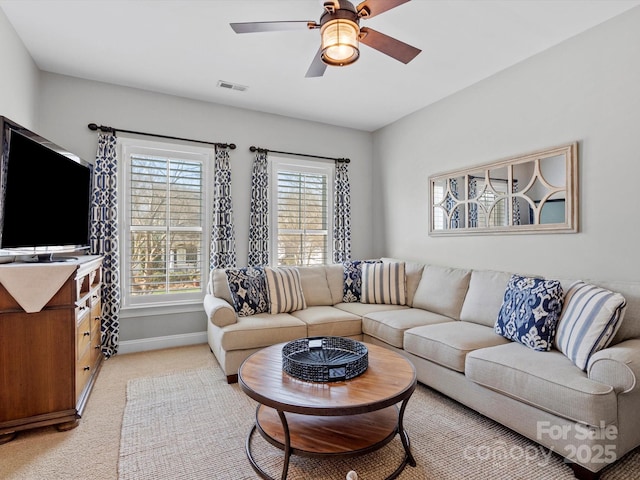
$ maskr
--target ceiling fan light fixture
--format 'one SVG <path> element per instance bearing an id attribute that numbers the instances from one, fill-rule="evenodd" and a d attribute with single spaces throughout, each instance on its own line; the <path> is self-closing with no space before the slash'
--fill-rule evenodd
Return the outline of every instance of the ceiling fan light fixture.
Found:
<path id="1" fill-rule="evenodd" d="M 347 19 L 337 18 L 339 19 L 333 19 L 323 24 L 321 28 L 321 42 L 322 47 L 321 54 L 322 61 L 327 64 L 333 66 L 345 66 L 353 63 L 359 59 L 359 35 L 360 31 L 357 23 Z"/>

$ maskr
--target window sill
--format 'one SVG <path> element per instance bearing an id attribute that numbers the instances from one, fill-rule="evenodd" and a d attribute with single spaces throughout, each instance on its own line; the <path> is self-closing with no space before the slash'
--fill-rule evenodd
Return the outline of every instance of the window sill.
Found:
<path id="1" fill-rule="evenodd" d="M 148 316 L 163 315 L 168 315 L 193 312 L 204 312 L 202 301 L 194 302 L 190 302 L 177 304 L 145 305 L 124 307 L 120 311 L 120 318 L 122 319 Z"/>

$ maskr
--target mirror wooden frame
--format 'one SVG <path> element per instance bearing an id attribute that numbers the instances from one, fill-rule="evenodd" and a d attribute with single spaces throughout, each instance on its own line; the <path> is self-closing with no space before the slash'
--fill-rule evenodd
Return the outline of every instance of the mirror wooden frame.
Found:
<path id="1" fill-rule="evenodd" d="M 429 235 L 434 236 L 536 233 L 578 233 L 578 142 L 571 143 L 468 168 L 460 169 L 429 176 Z"/>

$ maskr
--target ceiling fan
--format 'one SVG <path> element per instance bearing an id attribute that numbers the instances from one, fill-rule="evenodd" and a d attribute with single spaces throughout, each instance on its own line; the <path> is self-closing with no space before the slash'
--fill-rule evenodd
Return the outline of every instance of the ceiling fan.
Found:
<path id="1" fill-rule="evenodd" d="M 332 0 L 323 2 L 324 11 L 320 18 L 319 23 L 312 21 L 275 21 L 230 23 L 235 33 L 249 33 L 282 31 L 306 29 L 320 29 L 321 35 L 321 44 L 305 76 L 310 77 L 319 77 L 323 75 L 328 65 L 337 66 L 344 66 L 354 63 L 359 57 L 359 43 L 362 43 L 406 64 L 415 58 L 421 50 L 394 38 L 367 27 L 359 27 L 360 19 L 370 18 L 403 4 L 411 0 L 364 0 L 355 7 L 349 0 Z"/>

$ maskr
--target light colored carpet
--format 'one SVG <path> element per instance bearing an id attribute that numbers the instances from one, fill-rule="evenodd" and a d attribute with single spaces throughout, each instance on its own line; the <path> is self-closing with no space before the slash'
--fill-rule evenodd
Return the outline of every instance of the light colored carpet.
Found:
<path id="1" fill-rule="evenodd" d="M 156 377 L 134 379 L 128 382 L 127 399 L 122 429 L 119 471 L 121 480 L 159 480 L 257 479 L 246 457 L 244 444 L 254 418 L 256 403 L 247 397 L 237 385 L 227 385 L 219 368 L 205 368 Z M 407 466 L 399 478 L 410 479 L 545 479 L 554 480 L 573 479 L 572 471 L 561 458 L 524 438 L 427 388 L 419 386 L 408 404 L 405 420 L 418 466 L 414 468 Z M 397 438 L 381 450 L 361 457 L 346 459 L 315 459 L 292 456 L 289 472 L 289 479 L 343 479 L 350 469 L 356 470 L 362 480 L 379 479 L 391 473 L 403 458 L 401 442 Z M 256 434 L 252 443 L 257 462 L 274 478 L 280 478 L 283 453 Z M 626 460 L 603 478 L 637 478 L 640 458 L 636 455 Z"/>
<path id="2" fill-rule="evenodd" d="M 254 411 L 250 400 L 236 386 L 229 386 L 221 379 L 222 374 L 206 344 L 116 356 L 105 362 L 79 426 L 69 432 L 58 432 L 53 426 L 21 432 L 14 441 L 0 446 L 0 480 L 119 480 L 120 445 L 128 382 L 134 379 L 182 376 L 185 372 L 208 370 L 212 373 L 215 398 L 209 397 L 207 410 L 224 411 L 224 415 L 216 415 L 214 425 L 208 427 L 202 442 L 214 441 L 215 447 L 207 447 L 206 468 L 214 471 L 206 480 L 257 479 L 244 454 L 244 442 L 253 420 Z M 461 479 L 470 480 L 527 478 L 571 478 L 570 469 L 554 456 L 546 474 L 544 467 L 536 466 L 541 457 L 533 460 L 465 459 L 463 446 L 482 447 L 498 456 L 505 448 L 517 447 L 513 452 L 538 452 L 536 445 L 430 390 L 420 386 L 407 406 L 406 421 L 418 467 L 407 467 L 398 480 Z M 345 460 L 343 465 L 332 467 L 326 462 L 293 458 L 290 479 L 341 480 L 351 466 L 358 468 L 362 480 L 380 479 L 385 472 L 381 464 L 393 455 L 392 449 L 400 455 L 397 439 L 380 451 L 357 459 Z M 630 480 L 640 478 L 640 453 L 634 452 L 603 472 L 602 480 Z M 259 438 L 255 445 L 261 461 L 270 466 L 269 472 L 279 478 L 282 453 Z M 185 452 L 177 462 L 195 463 L 199 460 L 190 452 Z M 171 471 L 156 480 L 180 479 L 179 472 Z M 129 472 L 130 478 L 151 478 L 145 470 L 135 473 Z M 173 436 L 174 445 L 184 445 L 185 440 Z M 192 430 L 200 427 L 186 420 Z M 146 468 L 143 463 L 139 460 L 139 468 Z M 193 480 L 204 478 L 193 475 Z M 216 424 L 221 424 L 218 434 Z M 189 430 L 187 437 L 194 437 Z M 334 475 L 331 468 L 340 473 Z"/>

